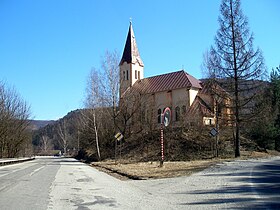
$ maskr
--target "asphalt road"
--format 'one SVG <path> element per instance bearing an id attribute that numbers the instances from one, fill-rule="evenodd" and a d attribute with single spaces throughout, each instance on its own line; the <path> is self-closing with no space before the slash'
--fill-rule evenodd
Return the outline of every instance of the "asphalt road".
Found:
<path id="1" fill-rule="evenodd" d="M 41 209 L 45 210 L 58 209 L 77 209 L 81 210 L 88 209 L 280 209 L 280 158 L 226 162 L 187 177 L 182 177 L 167 179 L 136 181 L 121 181 L 73 159 L 59 158 L 50 158 L 39 158 L 33 161 L 0 167 L 0 209 L 8 210 L 19 209 L 25 210 L 30 209 Z"/>
<path id="2" fill-rule="evenodd" d="M 38 209 L 47 209 L 48 204 L 49 192 L 50 187 L 55 178 L 55 176 L 60 167 L 60 160 L 51 158 L 44 158 L 31 161 L 12 165 L 4 166 L 0 167 L 0 209 Z"/>

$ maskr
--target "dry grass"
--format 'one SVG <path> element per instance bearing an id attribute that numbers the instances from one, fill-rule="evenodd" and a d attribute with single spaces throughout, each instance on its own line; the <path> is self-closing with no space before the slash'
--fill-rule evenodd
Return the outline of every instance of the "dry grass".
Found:
<path id="1" fill-rule="evenodd" d="M 163 167 L 159 167 L 159 162 L 143 162 L 133 163 L 121 161 L 117 163 L 115 161 L 109 160 L 110 161 L 97 162 L 90 164 L 93 166 L 120 179 L 151 179 L 166 178 L 182 176 L 187 176 L 193 173 L 197 172 L 221 162 L 233 160 L 233 158 L 229 159 L 216 159 L 204 160 L 188 161 L 184 161 L 164 162 Z M 256 152 L 247 152 L 243 151 L 241 159 L 256 158 L 263 158 L 271 156 L 280 155 L 280 152 L 270 151 L 266 152 L 268 153 Z"/>
<path id="2" fill-rule="evenodd" d="M 111 171 L 116 173 L 125 175 L 126 173 L 130 177 L 136 179 L 149 179 L 173 177 L 189 175 L 194 172 L 204 169 L 218 162 L 218 160 L 213 160 L 209 161 L 195 161 L 179 162 L 181 161 L 175 162 L 164 162 L 163 167 L 159 167 L 159 162 L 151 162 L 129 163 L 119 163 L 115 164 L 115 162 L 111 161 L 102 162 L 91 164 L 94 166 L 100 167 Z"/>

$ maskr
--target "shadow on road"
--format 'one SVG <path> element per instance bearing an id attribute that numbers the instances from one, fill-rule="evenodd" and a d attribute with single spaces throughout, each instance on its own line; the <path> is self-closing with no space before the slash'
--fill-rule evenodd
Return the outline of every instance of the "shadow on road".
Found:
<path id="1" fill-rule="evenodd" d="M 206 195 L 217 194 L 216 199 L 209 199 L 199 200 L 195 202 L 189 203 L 181 203 L 181 205 L 207 205 L 212 204 L 212 205 L 225 203 L 232 204 L 237 207 L 234 209 L 280 209 L 280 159 L 261 164 L 256 166 L 252 169 L 244 170 L 244 168 L 239 171 L 241 172 L 219 174 L 219 176 L 228 177 L 229 183 L 226 184 L 229 185 L 216 190 L 198 190 L 182 193 L 184 194 L 203 195 L 205 198 L 209 197 Z M 203 176 L 217 176 L 217 174 L 206 174 Z M 232 205 L 229 205 L 230 209 L 232 209 Z M 230 184 L 234 182 L 239 184 Z"/>

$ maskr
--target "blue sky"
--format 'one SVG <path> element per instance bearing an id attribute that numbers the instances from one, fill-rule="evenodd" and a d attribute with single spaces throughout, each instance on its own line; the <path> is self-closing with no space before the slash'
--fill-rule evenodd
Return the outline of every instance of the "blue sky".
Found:
<path id="1" fill-rule="evenodd" d="M 92 67 L 99 68 L 101 57 L 107 50 L 111 51 L 116 50 L 121 54 L 124 46 L 131 17 L 139 50 L 145 66 L 145 77 L 179 70 L 183 67 L 189 73 L 198 78 L 202 78 L 201 67 L 203 53 L 214 43 L 214 37 L 218 28 L 217 18 L 219 14 L 220 0 L 144 0 L 140 1 L 122 0 L 0 0 L 0 80 L 4 81 L 10 85 L 15 87 L 20 94 L 30 105 L 34 119 L 49 120 L 55 120 L 62 117 L 72 110 L 82 108 L 85 91 L 87 77 Z M 267 67 L 269 71 L 280 64 L 280 12 L 280 0 L 243 0 L 241 4 L 244 13 L 249 19 L 249 26 L 255 37 L 254 46 L 261 49 L 265 58 Z"/>

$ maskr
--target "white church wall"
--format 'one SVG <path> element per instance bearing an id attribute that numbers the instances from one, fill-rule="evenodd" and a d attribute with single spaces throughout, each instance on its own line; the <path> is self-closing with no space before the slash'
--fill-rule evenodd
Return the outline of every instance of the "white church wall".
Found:
<path id="1" fill-rule="evenodd" d="M 185 88 L 180 88 L 182 89 L 178 89 L 172 90 L 172 103 L 175 109 L 176 106 L 188 105 L 189 101 L 188 92 Z"/>
<path id="2" fill-rule="evenodd" d="M 191 106 L 195 99 L 195 98 L 198 93 L 198 89 L 192 89 L 192 87 L 189 91 L 189 106 Z"/>

